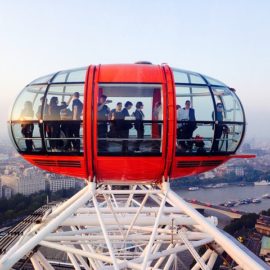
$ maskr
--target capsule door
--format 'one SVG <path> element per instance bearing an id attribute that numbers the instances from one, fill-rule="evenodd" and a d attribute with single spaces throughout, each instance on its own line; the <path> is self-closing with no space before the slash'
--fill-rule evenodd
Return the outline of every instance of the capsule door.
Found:
<path id="1" fill-rule="evenodd" d="M 94 164 L 94 173 L 100 183 L 105 181 L 129 183 L 127 182 L 143 182 L 147 183 L 160 181 L 164 172 L 165 162 L 165 148 L 167 137 L 167 129 L 165 121 L 166 115 L 166 85 L 161 67 L 150 65 L 102 65 L 96 68 L 94 79 L 93 112 L 93 142 Z"/>

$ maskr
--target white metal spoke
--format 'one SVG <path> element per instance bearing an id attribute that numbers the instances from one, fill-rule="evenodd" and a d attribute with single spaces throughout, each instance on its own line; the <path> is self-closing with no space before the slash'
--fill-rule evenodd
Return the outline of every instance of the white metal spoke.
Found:
<path id="1" fill-rule="evenodd" d="M 165 195 L 161 203 L 159 211 L 155 222 L 149 243 L 147 247 L 146 248 L 146 252 L 142 266 L 142 269 L 145 270 L 149 264 L 148 259 L 149 261 L 149 257 L 151 250 L 151 248 L 155 239 L 156 234 L 160 219 L 163 212 L 162 213 L 166 200 L 166 195 Z"/>
<path id="2" fill-rule="evenodd" d="M 95 197 L 93 197 L 93 200 L 94 206 L 96 210 L 99 222 L 102 229 L 103 235 L 105 239 L 110 255 L 112 259 L 113 264 L 115 269 L 117 270 L 119 269 L 117 264 L 115 256 L 113 250 L 110 240 L 108 236 L 107 230 L 103 221 L 101 214 L 99 210 L 97 201 Z"/>
<path id="3" fill-rule="evenodd" d="M 37 251 L 35 254 L 38 259 L 43 267 L 44 267 L 45 270 L 53 270 L 53 267 L 51 265 L 43 255 L 40 251 Z"/>
<path id="4" fill-rule="evenodd" d="M 33 254 L 30 259 L 30 262 L 31 260 L 33 266 L 35 270 L 43 270 L 43 268 L 39 262 L 39 261 L 35 254 Z"/>
<path id="5" fill-rule="evenodd" d="M 68 252 L 67 254 L 69 258 L 75 269 L 76 270 L 81 270 L 81 269 L 75 257 L 76 256 L 72 256 L 74 255 Z"/>
<path id="6" fill-rule="evenodd" d="M 190 242 L 187 238 L 184 231 L 181 229 L 178 234 L 181 238 L 194 258 L 199 264 L 201 268 L 201 269 L 205 270 L 209 270 L 208 266 L 205 263 L 201 258 L 200 256 Z"/>

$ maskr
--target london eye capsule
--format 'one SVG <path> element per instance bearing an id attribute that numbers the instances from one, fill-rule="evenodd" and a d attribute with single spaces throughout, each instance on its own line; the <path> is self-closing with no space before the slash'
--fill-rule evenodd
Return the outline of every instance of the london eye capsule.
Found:
<path id="1" fill-rule="evenodd" d="M 52 172 L 91 180 L 95 177 L 97 182 L 127 182 L 140 183 L 158 182 L 164 179 L 175 179 L 207 171 L 216 167 L 233 157 L 240 157 L 235 154 L 241 143 L 245 132 L 245 117 L 243 108 L 234 90 L 217 80 L 198 73 L 172 68 L 167 65 L 154 65 L 148 63 L 130 64 L 92 65 L 88 67 L 62 71 L 36 79 L 25 87 L 16 100 L 12 109 L 9 124 L 10 135 L 17 150 L 26 160 L 42 169 Z"/>

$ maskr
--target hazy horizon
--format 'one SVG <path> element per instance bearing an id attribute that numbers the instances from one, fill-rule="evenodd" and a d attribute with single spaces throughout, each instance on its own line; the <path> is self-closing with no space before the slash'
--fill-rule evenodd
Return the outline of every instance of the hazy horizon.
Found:
<path id="1" fill-rule="evenodd" d="M 59 70 L 102 63 L 131 63 L 141 60 L 146 60 L 158 64 L 166 62 L 171 66 L 196 71 L 215 78 L 236 89 L 245 109 L 248 123 L 247 130 L 247 138 L 267 138 L 270 131 L 266 118 L 270 113 L 268 86 L 270 66 L 270 2 L 262 0 L 257 2 L 240 0 L 236 2 L 231 0 L 225 2 L 215 1 L 122 1 L 54 1 L 38 2 L 30 0 L 26 2 L 12 1 L 0 1 L 0 31 L 1 35 L 0 50 L 0 88 L 2 95 L 0 102 L 0 121 L 1 135 L 7 134 L 6 122 L 8 118 L 8 112 L 16 97 L 24 86 L 36 78 Z"/>

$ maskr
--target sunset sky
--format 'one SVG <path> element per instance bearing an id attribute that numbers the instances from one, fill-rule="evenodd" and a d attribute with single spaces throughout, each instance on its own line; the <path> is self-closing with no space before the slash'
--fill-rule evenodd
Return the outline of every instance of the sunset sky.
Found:
<path id="1" fill-rule="evenodd" d="M 267 118 L 270 114 L 270 96 L 269 92 L 270 70 L 270 1 L 266 0 L 251 1 L 247 0 L 238 0 L 216 1 L 212 0 L 170 1 L 151 0 L 147 1 L 116 0 L 112 1 L 61 0 L 57 1 L 48 0 L 44 1 L 8 1 L 0 0 L 0 120 L 1 136 L 6 134 L 6 122 L 8 118 L 8 112 L 15 98 L 23 87 L 35 78 L 63 69 L 85 66 L 90 64 L 121 63 L 131 63 L 141 60 L 147 60 L 155 64 L 166 63 L 172 66 L 200 72 L 220 80 L 237 90 L 237 94 L 241 99 L 247 114 L 248 126 L 247 137 L 267 137 L 270 133 L 270 126 Z"/>

